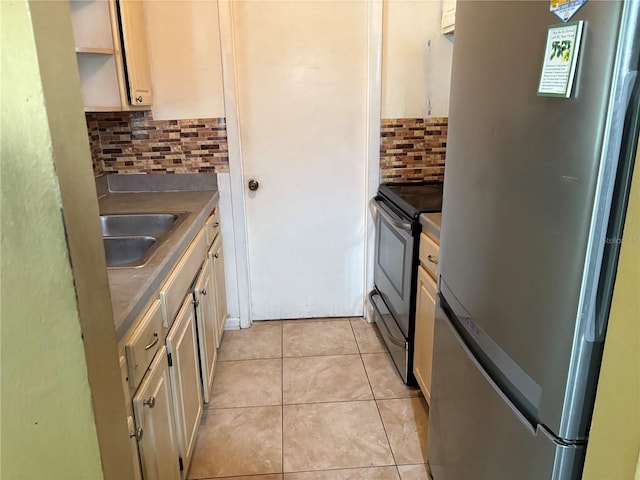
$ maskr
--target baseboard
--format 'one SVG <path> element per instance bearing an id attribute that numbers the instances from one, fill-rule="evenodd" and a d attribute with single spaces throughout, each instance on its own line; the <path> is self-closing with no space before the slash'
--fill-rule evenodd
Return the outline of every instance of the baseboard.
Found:
<path id="1" fill-rule="evenodd" d="M 367 323 L 375 323 L 375 315 L 368 297 L 365 301 L 364 310 L 364 318 Z"/>
<path id="2" fill-rule="evenodd" d="M 228 317 L 225 322 L 224 329 L 225 330 L 239 330 L 240 328 L 240 319 L 237 317 Z"/>

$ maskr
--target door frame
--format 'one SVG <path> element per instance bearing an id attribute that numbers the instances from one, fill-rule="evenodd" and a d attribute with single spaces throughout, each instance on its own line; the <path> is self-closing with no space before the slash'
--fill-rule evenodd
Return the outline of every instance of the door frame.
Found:
<path id="1" fill-rule="evenodd" d="M 235 261 L 237 272 L 237 287 L 240 324 L 240 328 L 249 328 L 253 322 L 251 306 L 250 264 L 248 252 L 247 213 L 244 191 L 244 182 L 243 173 L 244 167 L 241 142 L 240 116 L 238 106 L 238 92 L 236 59 L 236 47 L 234 25 L 234 0 L 218 0 L 219 25 L 223 78 L 223 84 L 228 145 L 230 190 L 235 244 Z M 369 200 L 377 190 L 380 180 L 380 141 L 383 7 L 383 0 L 367 0 L 367 90 L 365 162 L 363 173 L 365 187 L 362 202 L 362 209 L 365 220 L 363 291 L 364 317 L 367 310 L 366 303 L 367 293 L 373 286 L 374 224 L 373 218 L 368 206 Z"/>

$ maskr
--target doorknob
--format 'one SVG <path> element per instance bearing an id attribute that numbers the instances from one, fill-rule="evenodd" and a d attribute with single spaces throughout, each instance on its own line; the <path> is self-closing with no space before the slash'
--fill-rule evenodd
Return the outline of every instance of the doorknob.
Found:
<path id="1" fill-rule="evenodd" d="M 254 179 L 250 179 L 248 183 L 248 186 L 249 190 L 254 191 L 256 191 L 259 187 L 259 182 Z"/>

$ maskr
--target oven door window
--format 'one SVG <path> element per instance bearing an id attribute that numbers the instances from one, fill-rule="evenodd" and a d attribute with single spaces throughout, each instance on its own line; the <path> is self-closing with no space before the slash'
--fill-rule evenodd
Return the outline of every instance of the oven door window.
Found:
<path id="1" fill-rule="evenodd" d="M 383 219 L 381 219 L 378 240 L 378 255 L 377 262 L 379 267 L 388 280 L 398 296 L 403 297 L 405 288 L 405 255 L 410 254 L 407 250 L 407 242 L 400 232 L 392 227 Z"/>

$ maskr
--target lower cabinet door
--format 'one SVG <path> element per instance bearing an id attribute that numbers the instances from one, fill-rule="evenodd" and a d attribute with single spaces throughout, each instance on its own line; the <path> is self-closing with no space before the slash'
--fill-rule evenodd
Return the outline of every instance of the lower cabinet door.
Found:
<path id="1" fill-rule="evenodd" d="M 418 269 L 418 281 L 416 303 L 416 310 L 413 371 L 417 381 L 425 397 L 427 403 L 430 403 L 431 391 L 431 382 L 433 347 L 434 330 L 435 322 L 435 300 L 437 289 L 437 285 L 421 265 Z"/>
<path id="2" fill-rule="evenodd" d="M 202 269 L 198 277 L 194 288 L 194 292 L 196 308 L 197 330 L 200 353 L 200 367 L 201 367 L 204 402 L 209 404 L 209 398 L 213 380 L 217 351 L 216 337 L 217 338 L 215 317 L 216 307 L 216 294 L 211 271 L 211 262 L 205 261 Z"/>
<path id="3" fill-rule="evenodd" d="M 224 271 L 223 248 L 221 235 L 218 235 L 209 253 L 211 260 L 213 271 L 216 294 L 216 313 L 215 311 L 216 320 L 217 336 L 216 345 L 219 346 L 221 341 L 226 320 L 227 314 L 226 292 Z"/>
<path id="4" fill-rule="evenodd" d="M 166 343 L 170 361 L 169 366 L 178 438 L 178 446 L 183 468 L 183 475 L 186 474 L 194 447 L 198 428 L 203 411 L 197 338 L 196 339 L 195 311 L 189 294 L 184 302 L 166 339 Z"/>
<path id="5" fill-rule="evenodd" d="M 175 426 L 175 420 L 166 347 L 162 347 L 156 355 L 136 394 L 133 398 L 133 405 L 136 424 L 139 430 L 138 439 L 138 445 L 143 475 L 144 480 L 177 480 L 181 479 L 180 464 Z"/>

